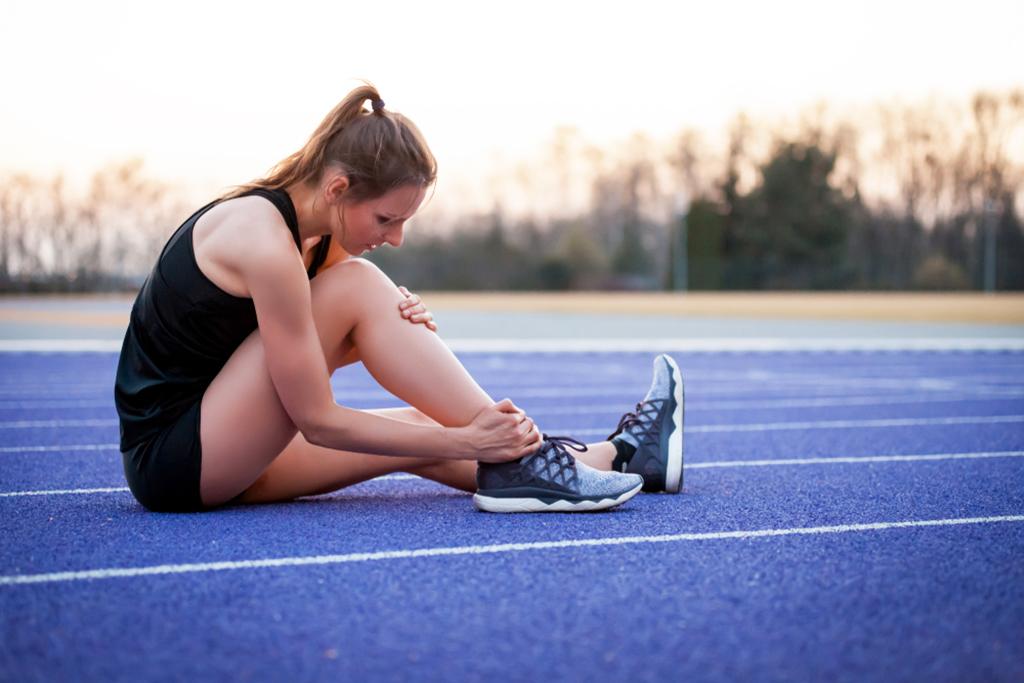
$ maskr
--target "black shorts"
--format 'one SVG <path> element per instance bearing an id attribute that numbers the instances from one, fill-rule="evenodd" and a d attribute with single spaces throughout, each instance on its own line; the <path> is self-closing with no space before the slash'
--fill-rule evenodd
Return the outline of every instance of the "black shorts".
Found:
<path id="1" fill-rule="evenodd" d="M 128 485 L 135 498 L 149 510 L 164 512 L 187 512 L 207 509 L 202 503 L 200 496 L 200 480 L 202 456 L 200 434 L 200 416 L 201 400 L 197 400 L 188 410 L 156 436 L 122 453 L 125 474 Z"/>

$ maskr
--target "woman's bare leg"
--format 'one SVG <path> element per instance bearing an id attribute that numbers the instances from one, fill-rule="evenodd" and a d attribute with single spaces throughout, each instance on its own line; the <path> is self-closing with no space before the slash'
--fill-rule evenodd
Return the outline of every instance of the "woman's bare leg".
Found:
<path id="1" fill-rule="evenodd" d="M 333 266 L 311 281 L 312 312 L 328 367 L 333 372 L 355 348 L 372 375 L 388 390 L 439 423 L 449 426 L 466 426 L 479 411 L 492 402 L 436 334 L 421 325 L 413 325 L 399 315 L 398 304 L 404 297 L 379 268 L 359 258 Z M 199 494 L 206 505 L 217 505 L 232 499 L 251 486 L 269 465 L 292 442 L 298 432 L 277 396 L 268 370 L 261 338 L 258 329 L 242 342 L 208 388 L 202 399 L 200 429 L 203 457 Z M 395 459 L 396 471 L 412 466 L 412 460 Z"/>
<path id="2" fill-rule="evenodd" d="M 404 297 L 393 283 L 375 266 L 358 258 L 331 267 L 312 281 L 312 311 L 328 366 L 332 372 L 356 352 L 373 377 L 388 391 L 415 407 L 425 416 L 445 426 L 463 426 L 493 400 L 481 389 L 437 335 L 421 325 L 411 324 L 399 315 L 397 305 Z M 201 408 L 201 437 L 203 456 L 200 496 L 206 505 L 216 505 L 231 500 L 253 485 L 297 437 L 297 430 L 279 401 L 268 370 L 258 329 L 239 346 L 205 393 Z M 306 480 L 314 491 L 321 491 L 334 482 L 356 481 L 394 471 L 412 471 L 468 489 L 466 472 L 475 471 L 476 463 L 469 460 L 459 467 L 446 460 L 405 458 L 365 455 L 351 459 L 339 452 L 324 448 L 345 464 L 324 474 L 322 485 Z M 293 452 L 315 453 L 296 446 Z M 346 479 L 345 472 L 349 461 L 353 464 Z M 291 459 L 310 461 L 299 454 Z"/>
<path id="3" fill-rule="evenodd" d="M 289 500 L 297 497 L 326 493 L 393 472 L 406 472 L 423 476 L 466 491 L 475 491 L 476 462 L 463 460 L 444 461 L 416 458 L 403 458 L 335 450 L 311 444 L 297 433 L 282 453 L 275 458 L 259 477 L 239 498 L 240 502 L 259 503 Z M 405 421 L 423 424 L 438 424 L 414 408 L 396 408 L 368 411 Z"/>
<path id="4" fill-rule="evenodd" d="M 297 497 L 327 493 L 392 472 L 408 472 L 468 492 L 476 492 L 476 462 L 463 460 L 439 460 L 400 458 L 335 450 L 309 444 L 301 434 L 297 434 L 285 449 L 241 496 L 238 502 L 249 503 L 264 503 L 290 500 Z M 608 441 L 590 445 L 587 453 L 573 453 L 581 460 L 599 469 L 609 470 L 616 451 Z M 413 407 L 369 411 L 396 419 L 421 424 L 438 424 Z"/>

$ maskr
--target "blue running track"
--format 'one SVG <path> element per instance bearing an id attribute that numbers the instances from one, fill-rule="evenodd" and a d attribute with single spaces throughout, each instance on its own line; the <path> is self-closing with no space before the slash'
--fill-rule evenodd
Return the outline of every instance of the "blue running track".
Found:
<path id="1" fill-rule="evenodd" d="M 117 356 L 109 353 L 0 353 L 0 681 L 113 680 L 770 681 L 1024 681 L 1024 352 L 914 352 L 677 353 L 687 392 L 685 490 L 680 496 L 642 494 L 611 513 L 501 516 L 475 512 L 468 495 L 406 474 L 379 479 L 321 497 L 271 506 L 234 507 L 207 514 L 153 514 L 142 509 L 123 486 L 111 384 Z M 479 353 L 459 356 L 494 398 L 512 397 L 548 432 L 599 441 L 646 391 L 653 353 Z M 397 405 L 360 366 L 337 372 L 333 382 L 338 402 L 360 408 Z"/>

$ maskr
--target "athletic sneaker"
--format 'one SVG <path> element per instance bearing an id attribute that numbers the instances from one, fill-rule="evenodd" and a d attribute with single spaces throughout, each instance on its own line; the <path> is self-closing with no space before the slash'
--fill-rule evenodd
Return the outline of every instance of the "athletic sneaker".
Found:
<path id="1" fill-rule="evenodd" d="M 549 436 L 545 434 L 542 446 L 535 452 L 516 461 L 498 464 L 480 463 L 477 474 L 478 491 L 472 500 L 478 509 L 491 512 L 573 512 L 601 510 L 617 506 L 634 496 L 641 488 L 644 480 L 638 475 L 599 471 L 577 460 L 566 449 L 566 445 L 580 452 L 588 450 L 583 443 L 567 437 Z"/>
<path id="2" fill-rule="evenodd" d="M 615 432 L 607 438 L 615 444 L 619 454 L 613 463 L 613 470 L 639 474 L 644 478 L 643 491 L 677 493 L 682 488 L 683 472 L 683 418 L 684 398 L 682 377 L 676 362 L 664 353 L 654 360 L 654 376 L 650 390 L 634 411 L 623 415 Z"/>

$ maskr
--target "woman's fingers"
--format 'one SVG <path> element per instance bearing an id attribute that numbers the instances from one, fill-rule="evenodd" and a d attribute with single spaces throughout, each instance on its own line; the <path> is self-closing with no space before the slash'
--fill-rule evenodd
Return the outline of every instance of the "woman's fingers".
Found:
<path id="1" fill-rule="evenodd" d="M 493 405 L 502 412 L 508 412 L 507 408 L 514 405 L 510 398 L 504 398 Z"/>
<path id="2" fill-rule="evenodd" d="M 491 444 L 484 450 L 494 454 L 480 459 L 489 462 L 499 462 L 520 458 L 536 451 L 542 445 L 542 436 L 533 420 L 529 417 L 510 400 L 506 398 L 482 410 L 474 420 L 475 425 L 483 431 L 483 437 Z"/>
<path id="3" fill-rule="evenodd" d="M 507 413 L 513 413 L 524 414 L 520 408 L 514 404 L 512 400 L 508 398 L 505 398 L 498 402 L 495 406 L 500 412 Z"/>
<path id="4" fill-rule="evenodd" d="M 407 297 L 399 303 L 400 314 L 411 322 L 416 323 L 423 324 L 432 331 L 437 331 L 437 326 L 433 316 L 427 309 L 418 295 L 411 293 L 403 287 L 399 287 L 400 291 Z"/>
<path id="5" fill-rule="evenodd" d="M 518 433 L 520 437 L 525 437 L 529 435 L 533 428 L 533 421 L 529 418 L 524 416 L 524 419 L 521 419 L 518 423 Z"/>
<path id="6" fill-rule="evenodd" d="M 399 303 L 399 307 L 403 314 L 408 317 L 410 315 L 427 312 L 425 305 L 417 299 L 411 298 L 407 298 Z"/>
<path id="7" fill-rule="evenodd" d="M 541 434 L 535 428 L 530 432 L 530 437 L 526 442 L 524 446 L 518 451 L 518 456 L 523 457 L 537 451 L 541 446 L 543 442 Z"/>
<path id="8" fill-rule="evenodd" d="M 519 443 L 530 452 L 534 451 L 541 446 L 542 438 L 539 430 L 531 418 L 527 418 L 519 424 L 520 439 Z"/>

